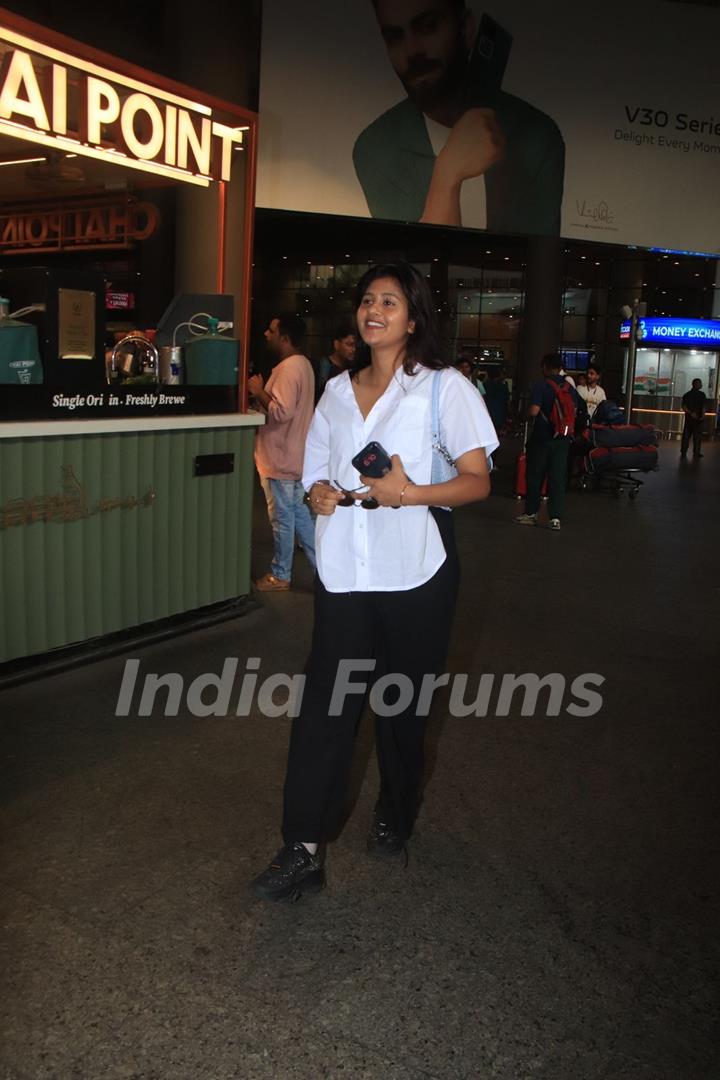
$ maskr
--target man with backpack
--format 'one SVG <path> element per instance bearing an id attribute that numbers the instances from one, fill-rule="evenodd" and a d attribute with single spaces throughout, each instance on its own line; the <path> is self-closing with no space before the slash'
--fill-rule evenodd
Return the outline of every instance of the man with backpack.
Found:
<path id="1" fill-rule="evenodd" d="M 535 421 L 526 447 L 526 472 L 527 492 L 524 513 L 515 518 L 516 524 L 537 526 L 543 482 L 547 477 L 548 493 L 549 528 L 554 531 L 560 530 L 566 492 L 568 468 L 568 456 L 578 421 L 579 399 L 576 391 L 561 375 L 561 359 L 556 353 L 543 357 L 542 365 L 544 378 L 532 384 L 528 417 Z"/>

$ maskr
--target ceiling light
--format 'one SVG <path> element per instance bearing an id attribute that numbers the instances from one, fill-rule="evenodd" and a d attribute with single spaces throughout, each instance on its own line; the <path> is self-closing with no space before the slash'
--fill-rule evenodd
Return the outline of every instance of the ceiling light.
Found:
<path id="1" fill-rule="evenodd" d="M 40 162 L 45 161 L 45 157 L 31 157 L 33 158 L 16 159 L 5 161 L 0 161 L 0 167 L 10 166 Z"/>

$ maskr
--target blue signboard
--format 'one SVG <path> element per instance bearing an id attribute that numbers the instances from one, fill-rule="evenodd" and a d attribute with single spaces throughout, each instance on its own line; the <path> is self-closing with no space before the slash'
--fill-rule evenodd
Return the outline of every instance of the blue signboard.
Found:
<path id="1" fill-rule="evenodd" d="M 707 320 L 646 317 L 638 321 L 638 330 L 637 339 L 639 344 L 649 343 L 683 347 L 720 350 L 720 320 Z M 621 324 L 620 336 L 622 340 L 629 340 L 631 324 L 628 320 Z"/>
<path id="2" fill-rule="evenodd" d="M 681 249 L 673 249 L 665 248 L 651 247 L 646 249 L 654 253 L 673 254 L 687 256 L 710 258 L 716 259 L 718 257 L 717 253 L 700 252 Z"/>

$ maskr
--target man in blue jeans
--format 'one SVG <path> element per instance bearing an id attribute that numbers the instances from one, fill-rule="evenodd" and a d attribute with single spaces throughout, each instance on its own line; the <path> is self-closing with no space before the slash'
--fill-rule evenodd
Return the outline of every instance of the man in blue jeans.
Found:
<path id="1" fill-rule="evenodd" d="M 532 384 L 528 417 L 534 420 L 533 428 L 526 446 L 526 476 L 527 492 L 525 504 L 525 512 L 514 519 L 520 525 L 537 526 L 543 481 L 547 478 L 548 486 L 548 528 L 554 531 L 560 531 L 565 502 L 568 468 L 568 457 L 574 429 L 565 435 L 556 433 L 551 421 L 551 417 L 557 396 L 552 384 L 562 388 L 564 383 L 572 397 L 576 410 L 579 402 L 576 390 L 565 383 L 564 377 L 560 375 L 561 359 L 557 354 L 550 354 L 544 357 L 542 364 L 544 378 Z"/>
<path id="2" fill-rule="evenodd" d="M 255 582 L 256 590 L 272 592 L 289 590 L 296 537 L 314 570 L 316 566 L 313 517 L 304 501 L 304 490 L 301 483 L 305 443 L 314 408 L 314 375 L 310 361 L 300 352 L 304 336 L 304 325 L 301 318 L 292 312 L 272 318 L 265 333 L 266 343 L 277 361 L 265 385 L 261 374 L 252 375 L 248 381 L 248 389 L 256 405 L 266 413 L 266 423 L 256 431 L 255 462 L 267 504 L 269 519 L 273 534 L 274 552 L 270 572 Z"/>

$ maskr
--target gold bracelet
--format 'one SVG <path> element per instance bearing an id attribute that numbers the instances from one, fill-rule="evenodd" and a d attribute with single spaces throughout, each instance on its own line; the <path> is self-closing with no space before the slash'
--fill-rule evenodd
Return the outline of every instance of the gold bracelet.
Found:
<path id="1" fill-rule="evenodd" d="M 404 496 L 408 486 L 413 485 L 414 482 L 412 480 L 408 480 L 402 490 L 401 490 L 399 498 L 400 502 L 400 506 L 404 506 Z"/>

